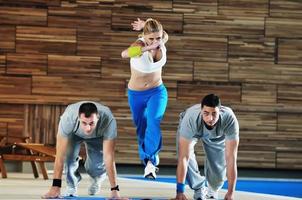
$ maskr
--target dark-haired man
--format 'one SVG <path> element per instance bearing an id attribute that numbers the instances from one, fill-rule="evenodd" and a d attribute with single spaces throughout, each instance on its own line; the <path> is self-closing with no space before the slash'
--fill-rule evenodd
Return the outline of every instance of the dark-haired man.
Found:
<path id="1" fill-rule="evenodd" d="M 109 108 L 98 103 L 94 102 L 82 101 L 69 105 L 64 112 L 60 119 L 57 136 L 56 147 L 56 157 L 54 167 L 53 183 L 50 189 L 42 198 L 56 198 L 60 197 L 61 191 L 61 181 L 64 163 L 65 161 L 65 167 L 67 186 L 67 196 L 77 196 L 77 186 L 81 179 L 78 169 L 79 165 L 78 158 L 81 143 L 84 142 L 86 147 L 87 157 L 85 163 L 85 168 L 91 180 L 91 184 L 88 190 L 88 195 L 94 195 L 99 191 L 101 182 L 105 178 L 107 173 L 111 188 L 111 198 L 119 198 L 119 188 L 116 179 L 116 170 L 114 154 L 115 144 L 115 139 L 117 136 L 117 132 L 116 121 Z"/>
<path id="2" fill-rule="evenodd" d="M 237 177 L 237 155 L 239 140 L 239 127 L 238 122 L 232 109 L 221 105 L 219 97 L 213 94 L 209 94 L 203 98 L 202 102 L 189 108 L 184 112 L 180 114 L 180 120 L 178 130 L 178 155 L 177 178 L 177 191 L 176 200 L 188 200 L 184 194 L 185 182 L 186 180 L 190 188 L 194 190 L 194 200 L 218 199 L 218 190 L 222 187 L 225 180 L 225 176 L 227 175 L 228 185 L 228 190 L 223 200 L 233 200 Z M 198 140 L 202 142 L 205 155 L 204 172 L 205 176 L 201 176 L 196 159 L 194 151 L 194 147 Z"/>

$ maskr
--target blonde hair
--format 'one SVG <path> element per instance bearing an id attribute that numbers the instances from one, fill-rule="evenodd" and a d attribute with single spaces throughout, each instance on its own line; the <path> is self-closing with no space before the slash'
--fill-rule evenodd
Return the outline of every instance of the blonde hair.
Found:
<path id="1" fill-rule="evenodd" d="M 139 37 L 145 35 L 152 34 L 150 33 L 161 32 L 162 30 L 163 34 L 163 41 L 166 42 L 168 41 L 168 35 L 163 29 L 163 28 L 162 24 L 158 21 L 152 18 L 148 18 L 145 22 L 145 23 L 142 34 L 140 35 L 139 36 Z"/>
<path id="2" fill-rule="evenodd" d="M 143 30 L 143 34 L 146 35 L 152 33 L 163 31 L 163 27 L 162 27 L 161 23 L 154 19 L 150 18 L 148 18 L 145 22 L 145 24 Z"/>

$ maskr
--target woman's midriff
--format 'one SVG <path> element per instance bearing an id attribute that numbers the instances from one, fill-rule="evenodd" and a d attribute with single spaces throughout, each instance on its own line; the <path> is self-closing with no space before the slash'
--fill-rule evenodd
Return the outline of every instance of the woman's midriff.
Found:
<path id="1" fill-rule="evenodd" d="M 162 84 L 161 71 L 161 70 L 155 72 L 149 73 L 143 73 L 138 71 L 134 69 L 131 69 L 131 76 L 130 80 L 128 84 L 128 88 L 132 90 L 135 90 L 142 91 L 156 87 Z"/>

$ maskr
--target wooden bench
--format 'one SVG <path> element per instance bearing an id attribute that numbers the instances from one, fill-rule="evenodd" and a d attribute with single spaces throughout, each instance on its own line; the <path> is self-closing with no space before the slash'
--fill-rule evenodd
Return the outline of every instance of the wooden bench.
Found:
<path id="1" fill-rule="evenodd" d="M 46 170 L 45 162 L 53 162 L 55 159 L 55 147 L 47 146 L 43 144 L 30 143 L 30 137 L 24 137 L 20 140 L 24 142 L 16 142 L 12 144 L 5 144 L 4 140 L 6 139 L 8 142 L 8 138 L 0 137 L 0 170 L 3 178 L 7 178 L 7 172 L 4 163 L 6 161 L 26 161 L 30 162 L 32 167 L 33 173 L 35 178 L 39 178 L 39 174 L 37 168 L 36 163 L 38 163 L 42 174 L 44 179 L 48 179 L 47 168 Z"/>

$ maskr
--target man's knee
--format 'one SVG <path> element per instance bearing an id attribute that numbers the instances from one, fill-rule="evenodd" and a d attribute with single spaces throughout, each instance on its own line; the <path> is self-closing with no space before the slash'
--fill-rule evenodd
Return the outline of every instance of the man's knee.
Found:
<path id="1" fill-rule="evenodd" d="M 207 178 L 207 181 L 209 185 L 210 185 L 212 189 L 216 191 L 220 189 L 223 185 L 225 181 L 225 175 L 223 174 L 216 174 L 216 176 L 211 176 L 211 178 Z"/>
<path id="2" fill-rule="evenodd" d="M 85 167 L 87 174 L 88 174 L 92 177 L 95 177 L 100 176 L 105 173 L 106 173 L 105 165 L 104 167 L 103 164 L 99 164 L 87 165 L 85 163 Z"/>

